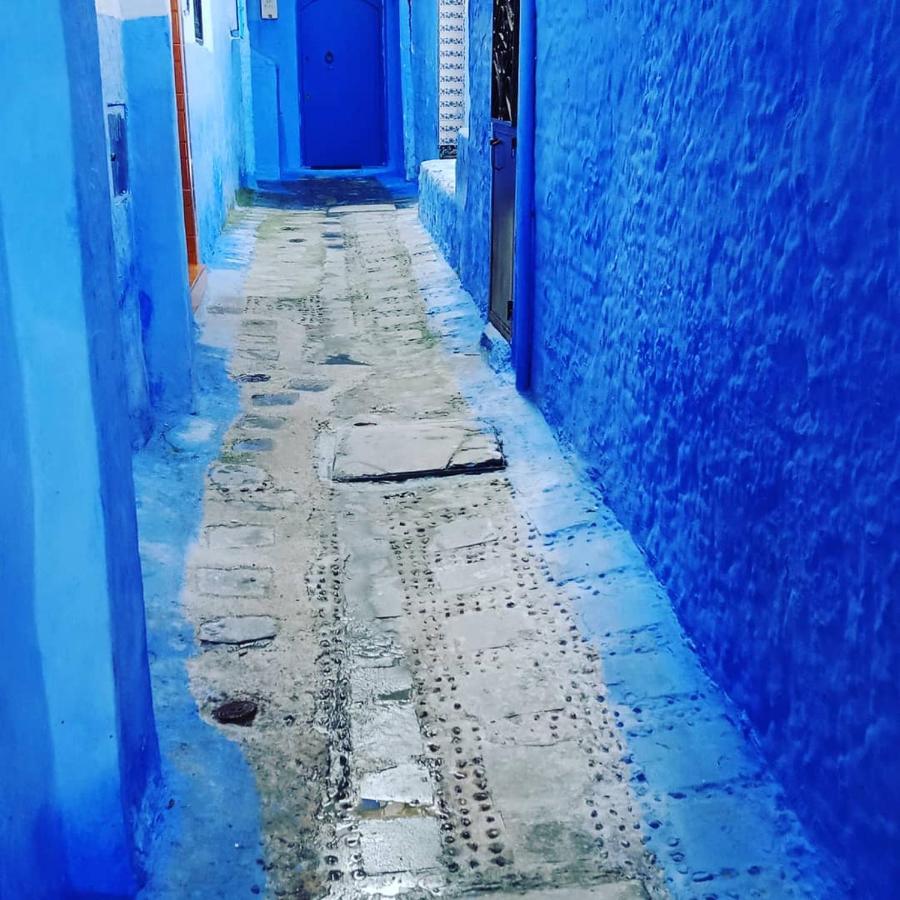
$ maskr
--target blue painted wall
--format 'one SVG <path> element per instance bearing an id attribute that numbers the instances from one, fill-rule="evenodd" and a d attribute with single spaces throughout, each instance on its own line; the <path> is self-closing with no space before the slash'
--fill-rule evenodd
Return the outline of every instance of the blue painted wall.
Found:
<path id="1" fill-rule="evenodd" d="M 144 444 L 158 418 L 166 412 L 190 408 L 193 323 L 190 307 L 171 49 L 171 25 L 167 14 L 123 19 L 122 9 L 103 2 L 97 17 L 104 110 L 124 109 L 126 116 L 128 185 L 125 193 L 111 198 L 120 314 L 134 445 Z M 108 7 L 118 14 L 102 14 Z"/>
<path id="2" fill-rule="evenodd" d="M 245 81 L 243 67 L 247 57 L 242 46 L 248 39 L 244 25 L 244 6 L 232 0 L 206 0 L 203 5 L 204 21 L 204 43 L 200 45 L 193 41 L 193 19 L 188 15 L 184 20 L 185 57 L 195 201 L 201 257 L 204 261 L 212 257 L 216 243 L 247 171 L 245 145 L 248 140 L 244 104 L 252 101 L 244 97 Z"/>
<path id="3" fill-rule="evenodd" d="M 171 58 L 171 23 L 168 16 L 152 16 L 126 20 L 122 25 L 122 44 L 129 102 L 129 158 L 133 212 L 132 234 L 136 287 L 138 293 L 151 399 L 158 408 L 183 410 L 190 407 L 193 321 L 188 290 L 188 273 L 178 145 L 174 76 Z"/>
<path id="4" fill-rule="evenodd" d="M 412 0 L 407 9 L 410 20 L 411 39 L 409 65 L 411 73 L 411 85 L 414 113 L 411 123 L 407 123 L 407 128 L 412 128 L 412 155 L 418 172 L 418 164 L 424 161 L 439 158 L 439 0 Z"/>
<path id="5" fill-rule="evenodd" d="M 21 676 L 0 680 L 2 704 L 18 722 L 3 735 L 1 770 L 17 787 L 4 795 L 3 896 L 40 896 L 42 890 L 116 896 L 132 893 L 139 882 L 141 841 L 148 823 L 145 801 L 159 764 L 149 688 L 131 470 L 130 437 L 104 127 L 96 20 L 90 0 L 58 0 L 35 8 L 10 10 L 4 21 L 9 45 L 0 65 L 6 83 L 19 85 L 0 106 L 0 131 L 13 139 L 0 143 L 0 256 L 5 262 L 0 277 L 4 314 L 3 367 L 12 382 L 0 401 L 3 417 L 18 427 L 2 442 L 4 518 L 0 522 L 0 571 L 4 572 L 4 612 L 13 663 L 22 663 Z M 5 812 L 11 797 L 19 802 L 10 819 Z M 15 868 L 7 867 L 7 852 L 17 852 Z M 45 876 L 33 882 L 37 864 Z"/>
<path id="6" fill-rule="evenodd" d="M 21 366 L 15 337 L 5 260 L 5 239 L 0 228 L 0 382 L 5 386 L 0 404 L 5 426 L 0 432 L 0 501 L 0 558 L 3 566 L 2 629 L 9 638 L 0 654 L 0 716 L 5 724 L 0 742 L 0 797 L 0 897 L 16 897 L 24 884 L 35 886 L 31 894 L 37 900 L 52 900 L 63 893 L 66 878 L 62 834 L 53 799 L 53 754 L 34 608 L 33 502 L 27 426 Z"/>
<path id="7" fill-rule="evenodd" d="M 424 162 L 420 168 L 419 181 L 419 218 L 432 236 L 450 266 L 458 269 L 459 259 L 459 248 L 458 243 L 459 231 L 455 184 L 456 161 L 451 159 L 432 159 Z"/>
<path id="8" fill-rule="evenodd" d="M 490 231 L 491 169 L 489 141 L 491 137 L 491 96 L 492 0 L 469 0 L 468 15 L 468 80 L 469 98 L 467 123 L 460 132 L 457 148 L 456 196 L 459 209 L 459 274 L 463 284 L 487 317 L 490 271 Z"/>
<path id="9" fill-rule="evenodd" d="M 900 874 L 900 770 L 895 762 L 900 729 L 896 637 L 900 623 L 898 400 L 900 377 L 900 257 L 897 252 L 900 199 L 893 176 L 900 158 L 900 34 L 892 1 L 765 4 L 708 0 L 560 4 L 538 0 L 535 395 L 550 421 L 592 462 L 615 510 L 647 549 L 709 667 L 746 711 L 807 821 L 855 868 L 862 896 L 889 896 Z M 486 24 L 481 3 L 473 5 L 472 122 L 461 162 L 463 277 L 479 301 L 485 296 Z"/>
<path id="10" fill-rule="evenodd" d="M 150 435 L 153 425 L 153 411 L 150 396 L 141 322 L 141 314 L 133 245 L 134 214 L 132 192 L 112 197 L 112 220 L 116 254 L 116 270 L 123 343 L 126 354 L 126 365 L 128 405 L 133 425 L 133 442 L 135 446 L 143 445 Z M 130 112 L 122 43 L 122 20 L 114 16 L 99 13 L 97 18 L 104 106 L 107 111 L 125 109 L 127 133 Z"/>
<path id="11" fill-rule="evenodd" d="M 247 19 L 251 45 L 255 169 L 250 174 L 257 181 L 294 181 L 302 175 L 304 165 L 301 140 L 300 79 L 298 60 L 298 0 L 280 0 L 278 19 L 262 20 L 258 1 L 247 6 Z M 409 15 L 408 0 L 383 0 L 384 8 L 389 159 L 387 169 L 404 172 L 404 108 L 402 67 L 409 64 L 407 55 L 401 56 L 401 31 L 409 26 L 401 18 Z"/>

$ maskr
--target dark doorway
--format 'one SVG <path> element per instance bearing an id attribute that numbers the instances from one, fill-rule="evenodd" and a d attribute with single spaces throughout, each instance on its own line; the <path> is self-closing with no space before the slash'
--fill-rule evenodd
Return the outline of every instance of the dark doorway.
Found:
<path id="1" fill-rule="evenodd" d="M 383 0 L 300 0 L 298 23 L 298 41 L 301 66 L 301 123 L 304 164 L 311 168 L 355 168 L 384 165 L 387 160 Z"/>
<path id="2" fill-rule="evenodd" d="M 489 317 L 491 322 L 507 339 L 511 339 L 514 294 L 517 123 L 518 113 L 519 25 L 519 0 L 494 0 L 493 14 L 492 105 L 492 135 L 491 139 L 492 183 L 491 271 Z"/>

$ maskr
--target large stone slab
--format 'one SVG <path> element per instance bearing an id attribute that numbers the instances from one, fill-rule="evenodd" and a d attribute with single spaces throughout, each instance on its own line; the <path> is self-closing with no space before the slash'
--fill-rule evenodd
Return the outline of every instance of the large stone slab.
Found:
<path id="1" fill-rule="evenodd" d="M 362 803 L 373 803 L 382 805 L 395 804 L 419 806 L 428 806 L 434 803 L 433 791 L 428 771 L 420 763 L 408 762 L 377 772 L 366 773 L 360 780 L 359 792 Z"/>
<path id="2" fill-rule="evenodd" d="M 412 478 L 445 476 L 496 470 L 505 468 L 505 459 L 496 433 L 476 423 L 440 420 L 402 420 L 383 418 L 358 419 L 342 430 L 338 437 L 332 471 L 333 480 L 340 482 L 379 482 L 400 481 Z"/>
<path id="3" fill-rule="evenodd" d="M 240 645 L 270 640 L 277 636 L 278 626 L 277 620 L 269 616 L 231 616 L 205 622 L 199 627 L 198 635 L 201 642 L 208 644 Z"/>
<path id="4" fill-rule="evenodd" d="M 571 887 L 555 889 L 542 889 L 517 893 L 511 892 L 493 893 L 489 896 L 494 900 L 550 900 L 645 900 L 647 894 L 640 883 L 635 881 L 618 881 L 614 882 L 598 882 L 586 887 Z"/>
<path id="5" fill-rule="evenodd" d="M 359 827 L 360 841 L 365 871 L 370 874 L 380 874 L 406 872 L 422 872 L 437 868 L 440 863 L 441 848 L 438 823 L 434 818 L 424 816 L 391 820 L 363 821 Z"/>

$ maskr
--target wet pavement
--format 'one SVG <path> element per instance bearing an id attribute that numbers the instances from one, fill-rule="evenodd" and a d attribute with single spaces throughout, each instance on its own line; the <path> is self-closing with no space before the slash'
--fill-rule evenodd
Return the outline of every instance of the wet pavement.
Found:
<path id="1" fill-rule="evenodd" d="M 260 196 L 234 226 L 256 235 L 243 279 L 212 275 L 201 317 L 205 341 L 228 348 L 241 409 L 207 475 L 201 531 L 188 556 L 184 611 L 196 631 L 196 651 L 188 661 L 190 685 L 203 719 L 238 744 L 255 775 L 260 800 L 263 849 L 254 890 L 275 897 L 378 897 L 477 896 L 620 900 L 669 896 L 816 896 L 797 886 L 797 869 L 773 846 L 741 867 L 689 865 L 668 815 L 656 819 L 645 770 L 637 765 L 628 736 L 635 716 L 648 728 L 647 713 L 618 704 L 621 683 L 639 691 L 647 677 L 616 671 L 616 684 L 605 681 L 603 651 L 584 624 L 581 591 L 624 577 L 621 593 L 651 584 L 638 548 L 584 488 L 554 479 L 566 464 L 552 441 L 542 436 L 539 453 L 521 452 L 522 438 L 478 410 L 471 384 L 486 378 L 511 391 L 488 367 L 467 327 L 473 311 L 434 304 L 449 291 L 459 301 L 459 288 L 417 223 L 414 209 L 397 208 L 384 188 L 367 195 L 364 182 L 353 182 L 347 199 L 332 182 L 307 189 L 299 198 Z M 740 748 L 715 758 L 709 784 L 759 777 L 728 768 L 745 760 Z M 152 896 L 244 896 L 249 890 L 209 893 L 175 876 Z M 768 832 L 798 847 L 798 828 L 787 813 Z M 653 582 L 651 607 L 660 610 L 667 601 Z"/>

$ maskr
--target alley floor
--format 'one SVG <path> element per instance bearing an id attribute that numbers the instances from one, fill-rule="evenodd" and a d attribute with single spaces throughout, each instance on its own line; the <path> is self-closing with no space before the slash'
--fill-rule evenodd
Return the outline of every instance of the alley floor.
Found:
<path id="1" fill-rule="evenodd" d="M 153 630 L 167 616 L 184 615 L 194 635 L 179 640 L 205 730 L 240 749 L 216 770 L 202 768 L 193 739 L 166 736 L 182 719 L 160 712 L 164 751 L 181 777 L 207 777 L 215 786 L 185 819 L 234 819 L 234 849 L 248 852 L 254 877 L 222 855 L 194 853 L 188 833 L 174 842 L 176 861 L 153 877 L 147 896 L 404 897 L 492 895 L 571 900 L 617 900 L 677 896 L 825 896 L 797 888 L 797 857 L 814 857 L 753 756 L 739 741 L 733 722 L 694 738 L 695 758 L 681 758 L 682 770 L 704 766 L 703 743 L 719 746 L 712 783 L 730 782 L 710 801 L 729 816 L 721 797 L 734 795 L 742 813 L 722 826 L 711 866 L 684 856 L 676 815 L 664 821 L 641 799 L 656 756 L 637 773 L 627 733 L 654 730 L 618 670 L 612 688 L 604 680 L 604 660 L 578 613 L 579 592 L 599 597 L 611 581 L 648 586 L 656 622 L 664 599 L 645 573 L 640 553 L 605 511 L 555 475 L 549 460 L 558 449 L 526 459 L 462 386 L 491 373 L 475 341 L 451 345 L 467 317 L 456 309 L 428 311 L 433 295 L 454 280 L 416 221 L 415 207 L 358 182 L 348 203 L 322 185 L 304 203 L 272 202 L 241 210 L 232 229 L 245 237 L 230 263 L 211 273 L 210 292 L 201 314 L 205 342 L 229 349 L 226 363 L 239 389 L 225 440 L 205 476 L 202 521 L 187 555 L 182 607 L 151 608 L 150 621 L 157 706 L 175 702 L 180 677 L 153 646 Z M 201 416 L 167 434 L 168 451 L 190 455 L 193 445 L 208 441 L 215 428 Z M 769 846 L 734 849 L 761 829 L 745 820 L 754 804 L 773 810 Z M 548 547 L 548 537 L 590 519 L 593 530 Z M 143 530 L 145 559 L 165 555 Z M 695 705 L 707 687 L 693 681 L 683 693 Z M 260 847 L 247 837 L 258 801 Z M 675 737 L 690 717 L 667 728 Z M 653 696 L 680 694 L 669 685 Z"/>

